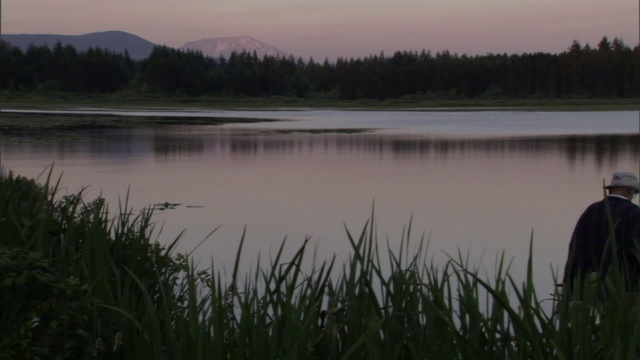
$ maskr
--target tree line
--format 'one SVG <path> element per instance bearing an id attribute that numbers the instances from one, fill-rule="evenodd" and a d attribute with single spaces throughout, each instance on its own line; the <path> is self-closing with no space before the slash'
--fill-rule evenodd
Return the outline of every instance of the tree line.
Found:
<path id="1" fill-rule="evenodd" d="M 234 53 L 227 58 L 209 58 L 199 52 L 185 51 L 157 45 L 148 58 L 133 61 L 127 53 L 121 54 L 98 48 L 79 52 L 70 45 L 32 46 L 25 51 L 0 41 L 0 91 L 41 92 L 110 93 L 127 91 L 185 96 L 273 96 L 306 97 L 323 96 L 340 99 L 387 99 L 418 96 L 453 99 L 468 98 L 627 98 L 640 97 L 640 45 L 632 49 L 620 39 L 603 37 L 596 47 L 581 44 L 576 40 L 562 53 L 491 54 L 471 56 L 454 54 L 444 51 L 433 54 L 429 51 L 399 51 L 388 57 L 383 53 L 362 58 L 339 58 L 335 61 L 316 62 L 312 58 L 306 61 L 292 57 L 257 56 L 255 52 Z"/>

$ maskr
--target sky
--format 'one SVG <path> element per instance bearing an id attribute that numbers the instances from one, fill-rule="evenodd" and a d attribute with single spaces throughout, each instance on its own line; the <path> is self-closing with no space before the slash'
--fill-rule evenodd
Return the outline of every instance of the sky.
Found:
<path id="1" fill-rule="evenodd" d="M 433 53 L 446 50 L 457 54 L 478 55 L 501 53 L 515 54 L 539 52 L 559 53 L 566 50 L 575 39 L 582 44 L 596 45 L 604 35 L 611 39 L 618 37 L 632 48 L 639 43 L 639 0 L 107 0 L 1 0 L 1 32 L 8 34 L 55 34 L 76 35 L 109 30 L 119 30 L 135 34 L 157 44 L 179 47 L 188 42 L 205 38 L 249 35 L 260 41 L 303 59 L 312 57 L 316 60 L 363 57 L 384 52 L 387 56 L 402 50 L 416 51 L 427 50 Z"/>

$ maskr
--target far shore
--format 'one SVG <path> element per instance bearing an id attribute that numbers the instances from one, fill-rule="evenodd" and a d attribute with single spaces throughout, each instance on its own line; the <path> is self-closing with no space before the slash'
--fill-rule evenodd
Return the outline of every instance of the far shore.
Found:
<path id="1" fill-rule="evenodd" d="M 41 112 L 23 112 L 7 110 L 1 112 L 0 121 L 0 130 L 9 131 L 34 130 L 75 130 L 109 128 L 122 128 L 138 126 L 177 125 L 221 125 L 227 123 L 245 122 L 243 123 L 274 121 L 274 120 L 253 118 L 195 117 L 171 116 L 122 115 L 86 113 L 49 112 L 45 110 Z"/>
<path id="2" fill-rule="evenodd" d="M 562 99 L 506 99 L 502 98 L 484 99 L 450 99 L 434 98 L 424 95 L 418 95 L 386 100 L 368 99 L 344 100 L 328 97 L 295 98 L 291 97 L 215 97 L 211 96 L 195 97 L 185 97 L 157 94 L 135 94 L 89 95 L 66 93 L 19 93 L 3 92 L 0 101 L 0 109 L 61 110 L 68 110 L 78 108 L 148 110 L 196 110 L 200 109 L 241 110 L 294 110 L 317 109 L 364 110 L 382 111 L 387 110 L 400 111 L 404 110 L 415 111 L 528 111 L 629 111 L 640 110 L 640 99 L 586 99 L 582 98 Z"/>

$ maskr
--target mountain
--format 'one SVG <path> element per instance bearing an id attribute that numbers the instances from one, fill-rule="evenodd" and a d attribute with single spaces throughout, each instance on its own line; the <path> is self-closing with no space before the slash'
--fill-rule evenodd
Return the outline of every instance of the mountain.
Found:
<path id="1" fill-rule="evenodd" d="M 92 47 L 98 47 L 119 53 L 123 53 L 127 50 L 132 59 L 144 59 L 150 55 L 155 45 L 139 36 L 120 31 L 107 31 L 78 35 L 32 34 L 3 34 L 1 39 L 26 51 L 30 45 L 46 45 L 52 48 L 58 42 L 64 45 L 71 45 L 78 51 L 85 51 Z M 217 58 L 221 56 L 228 58 L 232 52 L 255 52 L 260 58 L 264 56 L 289 56 L 285 52 L 245 35 L 246 36 L 208 38 L 186 43 L 180 49 L 199 51 L 206 56 Z"/>
<path id="2" fill-rule="evenodd" d="M 46 45 L 52 49 L 58 41 L 64 45 L 71 45 L 78 51 L 85 51 L 91 47 L 97 47 L 113 51 L 119 53 L 124 53 L 126 49 L 132 59 L 142 59 L 149 56 L 155 44 L 152 43 L 136 35 L 120 31 L 106 31 L 79 35 L 32 34 L 2 34 L 2 40 L 6 41 L 13 45 L 25 50 L 31 45 L 41 46 Z"/>
<path id="3" fill-rule="evenodd" d="M 259 58 L 266 56 L 277 56 L 282 57 L 289 55 L 285 52 L 274 47 L 263 43 L 249 36 L 244 35 L 237 37 L 227 37 L 207 38 L 196 41 L 186 43 L 180 49 L 187 50 L 200 51 L 206 56 L 217 58 L 221 56 L 227 58 L 231 55 L 234 51 L 238 53 L 244 51 L 252 53 L 254 50 Z"/>

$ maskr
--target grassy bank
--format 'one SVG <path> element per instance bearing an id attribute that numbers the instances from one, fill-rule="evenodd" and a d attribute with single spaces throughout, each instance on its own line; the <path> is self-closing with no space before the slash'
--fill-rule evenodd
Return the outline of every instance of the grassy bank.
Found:
<path id="1" fill-rule="evenodd" d="M 0 115 L 0 130 L 48 130 L 52 129 L 61 130 L 83 130 L 105 128 L 121 128 L 142 126 L 165 125 L 219 125 L 234 122 L 267 122 L 272 120 L 266 119 L 256 119 L 244 118 L 240 119 L 232 118 L 198 117 L 170 116 L 130 116 L 103 114 L 71 114 L 49 113 L 17 113 L 7 112 Z"/>
<path id="2" fill-rule="evenodd" d="M 328 259 L 309 268 L 303 265 L 310 252 L 305 242 L 291 258 L 284 258 L 282 248 L 272 259 L 256 261 L 253 273 L 239 268 L 243 239 L 240 235 L 236 265 L 230 274 L 214 267 L 197 269 L 188 255 L 175 253 L 175 244 L 155 244 L 151 212 L 133 213 L 124 202 L 112 210 L 101 198 L 85 203 L 82 194 L 60 197 L 55 194 L 60 184 L 50 179 L 44 184 L 7 173 L 0 178 L 0 353 L 8 359 L 144 359 L 591 359 L 634 358 L 640 337 L 636 330 L 637 309 L 632 309 L 616 277 L 610 278 L 607 302 L 597 301 L 600 287 L 590 284 L 580 295 L 556 292 L 555 312 L 546 311 L 541 299 L 549 296 L 537 294 L 532 279 L 533 259 L 528 260 L 528 278 L 520 284 L 513 280 L 505 260 L 497 262 L 495 276 L 486 279 L 482 270 L 469 267 L 461 254 L 442 266 L 431 263 L 424 243 L 411 253 L 408 249 L 417 241 L 409 225 L 398 250 L 378 246 L 372 221 L 357 233 L 345 232 L 345 240 L 352 245 L 352 254 L 344 265 Z"/>
<path id="3" fill-rule="evenodd" d="M 0 115 L 0 142 L 10 143 L 17 142 L 51 142 L 84 141 L 88 139 L 84 130 L 124 128 L 147 126 L 180 125 L 221 125 L 226 123 L 239 122 L 247 123 L 254 122 L 265 122 L 272 121 L 267 119 L 196 117 L 172 116 L 129 116 L 105 114 L 75 114 L 53 113 L 29 113 L 5 112 Z M 24 133 L 29 134 L 29 138 L 23 137 Z"/>
<path id="4" fill-rule="evenodd" d="M 74 93 L 21 93 L 4 91 L 1 96 L 0 108 L 63 108 L 88 106 L 93 107 L 104 107 L 143 108 L 147 107 L 164 108 L 268 109 L 285 108 L 311 108 L 396 110 L 403 109 L 435 110 L 448 109 L 458 110 L 473 109 L 511 109 L 530 110 L 543 109 L 551 111 L 558 110 L 640 110 L 640 99 L 574 98 L 553 99 L 533 98 L 512 99 L 508 98 L 482 98 L 478 99 L 446 98 L 423 95 L 406 96 L 401 98 L 380 100 L 374 99 L 341 100 L 333 96 L 326 95 L 301 98 L 272 96 L 268 97 L 234 97 L 206 96 L 196 97 L 156 94 L 142 94 L 128 92 L 104 95 L 94 94 L 89 95 Z"/>

